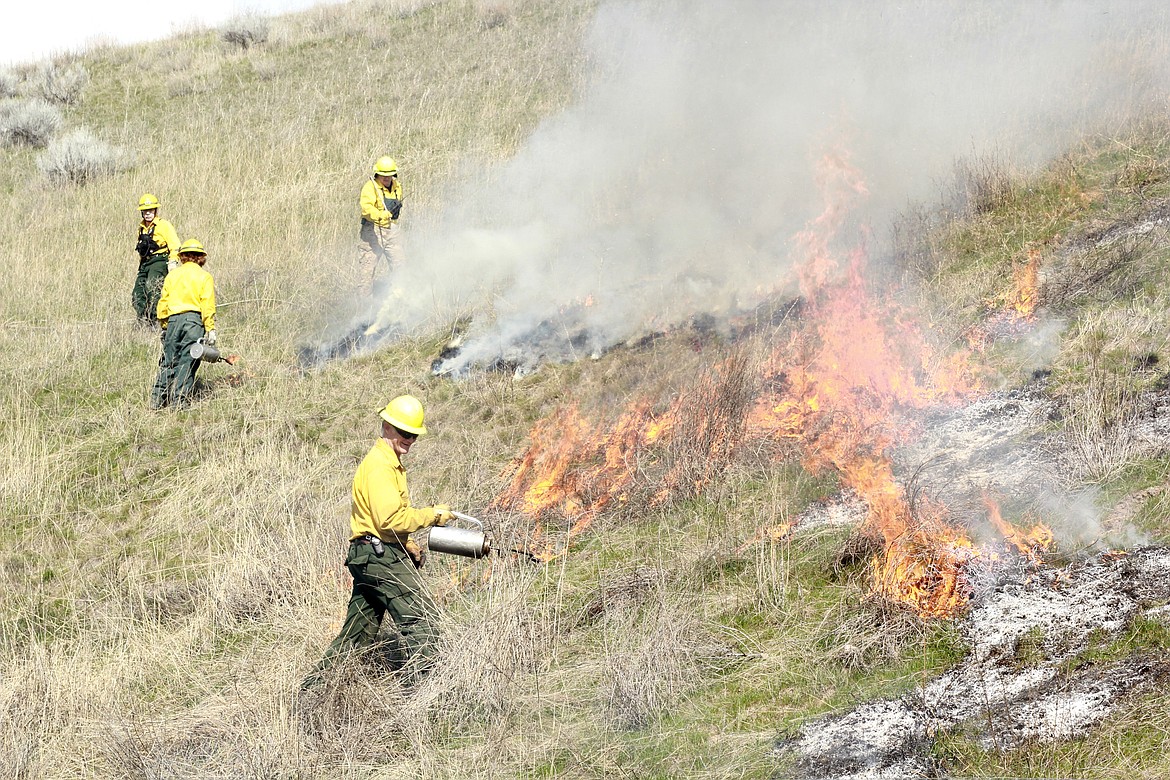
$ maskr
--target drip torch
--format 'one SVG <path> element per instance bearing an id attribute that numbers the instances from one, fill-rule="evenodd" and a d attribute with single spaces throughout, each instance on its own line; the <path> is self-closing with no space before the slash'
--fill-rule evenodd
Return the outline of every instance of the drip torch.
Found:
<path id="1" fill-rule="evenodd" d="M 475 525 L 479 530 L 455 527 L 451 525 L 431 527 L 428 543 L 429 549 L 436 552 L 478 559 L 489 555 L 491 551 L 491 542 L 485 533 L 483 523 L 474 517 L 458 512 L 451 512 L 456 519 Z"/>
<path id="2" fill-rule="evenodd" d="M 222 355 L 219 349 L 205 343 L 202 337 L 190 346 L 189 353 L 191 358 L 197 360 L 207 363 L 211 363 L 223 361 L 233 366 L 239 358 L 237 354 Z"/>

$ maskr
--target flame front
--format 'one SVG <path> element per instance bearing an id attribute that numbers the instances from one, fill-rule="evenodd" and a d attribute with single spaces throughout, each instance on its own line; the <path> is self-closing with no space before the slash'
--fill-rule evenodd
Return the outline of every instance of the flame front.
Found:
<path id="1" fill-rule="evenodd" d="M 797 267 L 805 306 L 802 326 L 763 360 L 754 401 L 738 418 L 720 417 L 709 397 L 736 368 L 727 361 L 658 414 L 648 400 L 634 401 L 611 426 L 583 418 L 575 404 L 563 408 L 532 428 L 530 449 L 513 463 L 510 486 L 495 501 L 497 507 L 521 512 L 535 520 L 529 543 L 533 555 L 546 560 L 562 553 L 605 507 L 625 502 L 635 489 L 652 504 L 702 492 L 743 440 L 784 440 L 799 444 L 804 466 L 814 474 L 829 470 L 865 501 L 868 511 L 862 531 L 882 544 L 869 566 L 874 592 L 925 617 L 952 617 L 964 608 L 970 595 L 964 572 L 980 552 L 961 530 L 948 522 L 945 508 L 921 497 L 910 503 L 895 476 L 888 450 L 910 433 L 912 411 L 961 401 L 977 390 L 968 351 L 942 355 L 931 346 L 910 313 L 890 298 L 872 296 L 867 285 L 864 240 L 840 261 L 833 249 L 847 213 L 868 190 L 843 150 L 825 156 L 819 171 L 826 198 L 824 209 L 794 241 L 801 259 Z M 1047 544 L 1039 527 L 1026 536 L 994 515 L 993 522 L 1022 554 L 1030 556 Z M 555 513 L 572 523 L 561 545 L 546 541 L 541 520 Z M 748 542 L 788 539 L 794 526 L 787 522 L 763 528 Z M 1039 253 L 1017 279 L 1017 289 L 1035 289 Z M 650 485 L 638 484 L 655 464 L 659 467 Z M 707 418 L 695 418 L 695 410 L 712 409 Z M 1021 306 L 1036 298 L 1020 295 Z M 697 442 L 687 451 L 680 443 Z"/>

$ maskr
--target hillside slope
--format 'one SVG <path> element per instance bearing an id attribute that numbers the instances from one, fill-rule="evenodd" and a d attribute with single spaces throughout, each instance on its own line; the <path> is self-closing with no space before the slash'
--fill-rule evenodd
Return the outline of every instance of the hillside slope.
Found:
<path id="1" fill-rule="evenodd" d="M 587 70 L 593 3 L 418 3 L 354 3 L 275 20 L 267 42 L 241 51 L 209 30 L 146 46 L 94 50 L 77 60 L 91 77 L 65 119 L 137 154 L 132 169 L 82 184 L 45 179 L 28 146 L 2 148 L 0 381 L 3 526 L 0 539 L 0 775 L 15 777 L 863 777 L 895 767 L 971 776 L 1153 778 L 1167 775 L 1164 594 L 1152 585 L 1130 596 L 1124 621 L 1084 625 L 1076 642 L 1045 623 L 1014 624 L 988 640 L 996 593 L 1043 595 L 1156 574 L 1160 552 L 1135 552 L 1131 565 L 1112 549 L 1167 544 L 1166 274 L 1170 272 L 1170 137 L 1163 109 L 1109 134 L 1091 134 L 1040 167 L 988 156 L 960 162 L 951 191 L 901 215 L 891 250 L 874 248 L 866 268 L 850 238 L 810 241 L 802 279 L 764 292 L 720 323 L 700 315 L 612 345 L 579 362 L 541 364 L 533 374 L 474 370 L 457 379 L 430 370 L 468 320 L 447 310 L 368 353 L 302 370 L 297 348 L 351 317 L 355 194 L 372 159 L 394 152 L 421 223 L 482 167 L 504 164 L 546 119 L 576 100 Z M 500 549 L 488 562 L 433 555 L 424 572 L 444 610 L 443 663 L 418 692 L 406 693 L 378 657 L 338 672 L 316 697 L 298 697 L 297 685 L 338 629 L 350 584 L 342 564 L 352 470 L 376 437 L 375 410 L 400 391 L 423 398 L 431 432 L 409 456 L 415 503 L 446 501 L 490 521 Z M 157 364 L 158 335 L 136 328 L 129 305 L 136 198 L 154 191 L 183 236 L 203 239 L 218 286 L 223 347 L 244 357 L 237 367 L 203 366 L 201 399 L 188 411 L 149 413 L 144 402 Z M 933 681 L 961 679 L 994 645 L 996 668 L 1050 675 L 1017 703 L 1136 668 L 1103 717 L 1060 732 L 1032 733 L 1019 709 L 982 708 L 897 742 L 898 750 L 841 755 L 817 730 L 921 699 Z M 890 374 L 865 373 L 842 394 L 867 413 L 837 437 L 825 378 L 835 321 L 857 360 L 876 355 L 861 326 L 872 326 Z M 888 468 L 911 523 L 893 538 L 873 521 L 876 500 L 857 482 L 857 452 Z M 1056 541 L 1013 546 L 988 521 L 984 492 L 1000 500 L 1010 529 L 1051 528 Z M 906 587 L 874 567 L 925 550 L 935 567 Z M 950 570 L 928 530 L 955 529 L 980 552 Z M 560 465 L 561 496 L 537 511 L 524 503 L 545 467 Z M 821 286 L 805 287 L 824 246 L 838 265 Z M 937 602 L 943 574 L 957 578 L 948 605 Z"/>

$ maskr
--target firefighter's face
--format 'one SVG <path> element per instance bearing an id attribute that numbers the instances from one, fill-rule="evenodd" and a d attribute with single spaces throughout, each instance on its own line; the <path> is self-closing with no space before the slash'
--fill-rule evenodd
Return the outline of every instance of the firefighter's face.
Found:
<path id="1" fill-rule="evenodd" d="M 141 212 L 142 221 L 148 224 L 153 221 L 157 213 L 157 209 L 153 208 L 149 208 L 151 209 L 146 209 Z"/>
<path id="2" fill-rule="evenodd" d="M 383 421 L 383 436 L 391 445 L 397 455 L 401 457 L 408 453 L 411 447 L 417 438 L 417 435 L 402 431 L 390 424 Z"/>

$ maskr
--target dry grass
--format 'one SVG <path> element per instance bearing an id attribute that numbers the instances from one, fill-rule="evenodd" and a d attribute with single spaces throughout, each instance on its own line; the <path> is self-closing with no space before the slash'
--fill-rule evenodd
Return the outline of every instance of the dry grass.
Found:
<path id="1" fill-rule="evenodd" d="M 1018 177 L 1001 157 L 994 154 L 988 154 L 970 158 L 963 158 L 955 163 L 952 198 L 954 211 L 975 216 L 990 213 L 1011 203 L 1015 196 L 1015 181 Z"/>
<path id="2" fill-rule="evenodd" d="M 774 768 L 767 754 L 777 729 L 844 703 L 859 676 L 898 656 L 910 639 L 883 640 L 881 621 L 856 619 L 851 584 L 828 579 L 839 540 L 812 535 L 780 544 L 745 544 L 762 527 L 788 520 L 806 506 L 817 486 L 807 477 L 746 462 L 736 444 L 754 373 L 744 355 L 694 385 L 695 401 L 663 466 L 677 467 L 676 502 L 610 517 L 570 555 L 541 568 L 506 554 L 488 563 L 433 557 L 423 574 L 444 608 L 443 658 L 434 676 L 409 697 L 375 658 L 331 678 L 318 701 L 299 702 L 295 688 L 337 631 L 350 585 L 342 564 L 351 473 L 376 436 L 374 409 L 398 391 L 423 396 L 432 432 L 410 456 L 414 499 L 480 510 L 501 489 L 503 466 L 522 449 L 529 426 L 574 390 L 599 407 L 635 397 L 669 398 L 699 358 L 629 352 L 523 379 L 488 375 L 457 383 L 432 377 L 428 367 L 445 334 L 424 334 L 372 355 L 301 372 L 295 348 L 348 312 L 344 281 L 354 273 L 354 199 L 371 161 L 388 150 L 397 156 L 418 218 L 441 205 L 444 189 L 470 160 L 496 162 L 510 155 L 539 121 L 571 100 L 580 75 L 579 39 L 592 6 L 586 3 L 373 1 L 326 7 L 274 21 L 264 46 L 225 47 L 213 31 L 195 31 L 163 43 L 97 50 L 77 63 L 90 76 L 68 110 L 74 120 L 149 163 L 77 186 L 38 176 L 34 150 L 5 147 L 0 186 L 11 195 L 0 215 L 0 321 L 0 511 L 0 767 L 13 777 L 214 777 L 283 778 L 611 776 L 766 777 Z M 135 328 L 129 303 L 137 197 L 154 191 L 181 235 L 205 242 L 220 299 L 220 341 L 243 362 L 202 368 L 203 398 L 189 411 L 148 414 L 144 402 L 158 359 L 158 337 Z M 77 246 L 65 252 L 39 226 L 83 223 Z M 1133 170 L 1124 181 L 1148 195 L 1155 170 Z"/>
<path id="3" fill-rule="evenodd" d="M 1148 356 L 1162 352 L 1170 335 L 1163 321 L 1161 303 L 1154 301 L 1136 301 L 1127 307 L 1093 312 L 1081 318 L 1068 336 L 1056 365 L 1056 376 L 1064 404 L 1064 427 L 1068 446 L 1064 453 L 1076 475 L 1097 482 L 1106 482 L 1117 477 L 1145 454 L 1135 435 L 1134 424 L 1140 412 L 1140 393 L 1156 382 L 1157 376 L 1148 363 Z"/>
<path id="4" fill-rule="evenodd" d="M 19 94 L 22 81 L 21 75 L 11 69 L 4 69 L 0 71 L 0 99 L 15 97 Z"/>

